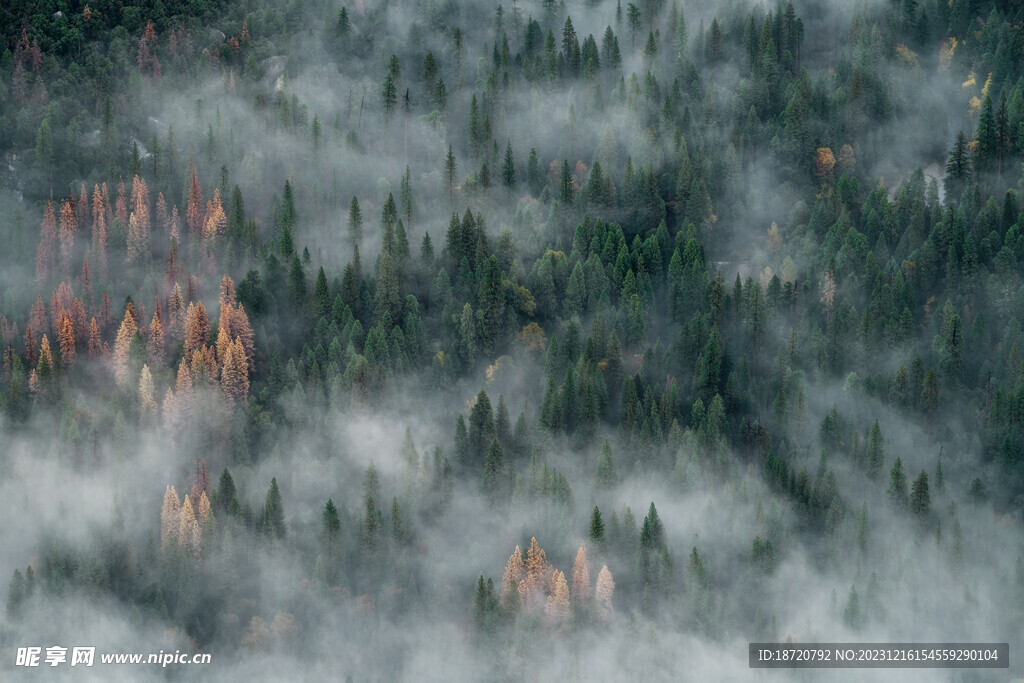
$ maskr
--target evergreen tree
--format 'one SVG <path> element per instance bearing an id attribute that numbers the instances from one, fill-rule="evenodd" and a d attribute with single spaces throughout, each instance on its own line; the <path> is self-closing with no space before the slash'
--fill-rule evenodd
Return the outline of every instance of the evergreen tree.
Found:
<path id="1" fill-rule="evenodd" d="M 282 501 L 276 478 L 272 478 L 271 484 L 266 497 L 261 517 L 261 524 L 264 534 L 272 538 L 284 538 L 286 531 L 284 517 L 284 513 Z"/>
<path id="2" fill-rule="evenodd" d="M 922 470 L 918 477 L 913 481 L 910 497 L 910 508 L 911 512 L 920 517 L 927 517 L 930 510 L 930 500 L 928 478 L 926 471 Z"/>
<path id="3" fill-rule="evenodd" d="M 890 477 L 888 491 L 888 495 L 891 501 L 899 508 L 904 508 L 908 505 L 907 493 L 907 482 L 901 459 L 898 456 L 890 472 Z"/>

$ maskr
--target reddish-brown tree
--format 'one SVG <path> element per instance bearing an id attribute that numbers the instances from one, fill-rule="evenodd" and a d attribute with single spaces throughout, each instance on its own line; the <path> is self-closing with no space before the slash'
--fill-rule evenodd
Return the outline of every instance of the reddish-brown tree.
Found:
<path id="1" fill-rule="evenodd" d="M 73 292 L 69 284 L 66 281 L 61 283 L 54 292 L 51 299 L 51 311 L 53 330 L 59 330 L 60 318 L 64 315 L 70 313 L 74 298 Z"/>
<path id="2" fill-rule="evenodd" d="M 612 609 L 612 599 L 615 586 L 613 578 L 611 573 L 605 564 L 599 573 L 596 584 L 595 598 L 601 618 L 606 620 Z"/>
<path id="3" fill-rule="evenodd" d="M 63 315 L 60 322 L 58 330 L 58 344 L 63 365 L 69 368 L 74 365 L 76 351 L 74 329 L 70 316 Z"/>
<path id="4" fill-rule="evenodd" d="M 585 609 L 589 596 L 591 588 L 589 569 L 587 559 L 585 546 L 581 545 L 576 555 L 574 563 L 572 581 L 572 599 L 575 606 L 581 611 Z"/>
<path id="5" fill-rule="evenodd" d="M 83 299 L 83 303 L 87 303 L 90 309 L 92 308 L 93 296 L 91 281 L 91 274 L 87 257 L 83 262 L 80 278 Z"/>
<path id="6" fill-rule="evenodd" d="M 210 326 L 205 307 L 202 302 L 197 303 L 190 303 L 185 317 L 184 338 L 184 351 L 186 357 L 190 357 L 196 349 L 202 350 L 209 341 Z"/>
<path id="7" fill-rule="evenodd" d="M 51 202 L 47 200 L 41 225 L 41 234 L 36 256 L 35 273 L 38 288 L 44 288 L 50 274 L 54 259 L 54 244 L 56 237 L 56 220 Z"/>
<path id="8" fill-rule="evenodd" d="M 118 385 L 123 385 L 128 379 L 128 355 L 131 341 L 138 329 L 134 315 L 127 311 L 117 334 L 114 347 L 114 367 L 115 379 Z"/>
<path id="9" fill-rule="evenodd" d="M 229 343 L 225 352 L 221 375 L 221 388 L 227 398 L 232 402 L 241 403 L 245 401 L 249 388 L 248 369 L 244 350 L 237 338 L 234 343 Z"/>
<path id="10" fill-rule="evenodd" d="M 122 226 L 126 229 L 128 221 L 128 212 L 126 190 L 123 180 L 119 180 L 115 208 L 115 218 L 121 221 Z"/>
<path id="11" fill-rule="evenodd" d="M 103 292 L 102 303 L 99 320 L 101 332 L 105 334 L 109 331 L 113 321 L 111 310 L 111 305 L 109 297 L 106 291 Z"/>
<path id="12" fill-rule="evenodd" d="M 195 167 L 193 165 L 190 170 L 190 177 L 188 189 L 186 217 L 190 238 L 196 238 L 200 233 L 202 228 L 203 214 L 203 198 Z"/>
<path id="13" fill-rule="evenodd" d="M 172 293 L 168 301 L 168 310 L 169 332 L 172 339 L 177 340 L 182 338 L 185 308 L 184 310 L 184 300 L 179 283 L 175 282 Z"/>
<path id="14" fill-rule="evenodd" d="M 148 366 L 144 364 L 141 370 L 138 385 L 138 394 L 140 418 L 143 422 L 147 422 L 155 416 L 157 407 L 154 397 L 155 389 L 151 373 Z"/>
<path id="15" fill-rule="evenodd" d="M 100 329 L 95 317 L 92 317 L 89 326 L 87 349 L 87 353 L 90 358 L 94 358 L 100 354 L 102 350 L 102 341 L 100 333 Z"/>
<path id="16" fill-rule="evenodd" d="M 36 350 L 36 341 L 33 329 L 33 325 L 30 323 L 26 326 L 25 341 L 25 356 L 28 367 L 33 368 L 35 367 L 38 356 Z"/>
<path id="17" fill-rule="evenodd" d="M 79 340 L 85 340 L 88 335 L 88 324 L 86 318 L 86 312 L 83 303 L 79 298 L 75 298 L 71 308 L 71 317 L 75 338 Z"/>
<path id="18" fill-rule="evenodd" d="M 90 211 L 89 195 L 85 185 L 82 182 L 79 197 L 75 204 L 78 227 L 83 227 L 88 223 Z"/>
<path id="19" fill-rule="evenodd" d="M 154 368 L 159 369 L 163 367 L 166 359 L 166 337 L 163 324 L 160 315 L 160 311 L 159 302 L 156 303 L 154 315 L 149 326 L 149 332 L 147 342 L 147 350 L 150 362 Z"/>
<path id="20" fill-rule="evenodd" d="M 75 234 L 77 230 L 77 214 L 72 205 L 72 201 L 65 200 L 62 204 L 61 210 L 59 240 L 60 238 L 60 253 L 62 277 L 66 279 L 70 278 L 70 266 L 74 248 Z"/>
<path id="21" fill-rule="evenodd" d="M 45 333 L 49 330 L 46 312 L 46 308 L 41 295 L 37 297 L 37 301 L 30 313 L 30 325 L 36 332 Z"/>
<path id="22" fill-rule="evenodd" d="M 177 538 L 180 521 L 180 514 L 181 504 L 178 496 L 173 486 L 168 485 L 165 491 L 164 501 L 161 512 L 161 550 L 166 550 L 169 542 Z"/>
<path id="23" fill-rule="evenodd" d="M 207 204 L 206 210 L 203 223 L 203 238 L 209 243 L 218 237 L 223 236 L 226 230 L 227 222 L 226 214 L 223 209 L 219 193 L 219 188 L 215 188 L 212 199 Z"/>
<path id="24" fill-rule="evenodd" d="M 105 281 L 107 264 L 106 247 L 106 210 L 104 199 L 106 192 L 105 185 L 102 194 L 98 185 L 94 186 L 92 202 L 92 250 L 94 259 L 99 263 L 101 276 Z"/>
<path id="25" fill-rule="evenodd" d="M 550 627 L 557 629 L 564 625 L 569 615 L 569 590 L 563 573 L 556 570 L 552 577 L 549 595 L 545 607 L 545 616 Z"/>

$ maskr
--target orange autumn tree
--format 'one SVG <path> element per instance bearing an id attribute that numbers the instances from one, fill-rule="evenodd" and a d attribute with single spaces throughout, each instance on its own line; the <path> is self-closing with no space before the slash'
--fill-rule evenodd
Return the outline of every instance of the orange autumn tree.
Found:
<path id="1" fill-rule="evenodd" d="M 181 549 L 191 552 L 194 556 L 198 556 L 200 547 L 200 528 L 189 496 L 185 495 L 181 506 L 177 539 Z"/>
<path id="2" fill-rule="evenodd" d="M 161 550 L 166 550 L 169 543 L 176 539 L 180 522 L 180 516 L 181 502 L 173 486 L 168 485 L 166 489 L 161 514 Z"/>
<path id="3" fill-rule="evenodd" d="M 79 340 L 85 340 L 88 335 L 88 326 L 85 309 L 84 305 L 80 299 L 76 297 L 72 305 L 70 315 L 72 321 L 75 338 Z"/>
<path id="4" fill-rule="evenodd" d="M 605 564 L 602 568 L 598 575 L 595 592 L 595 600 L 597 604 L 599 613 L 602 619 L 607 619 L 612 610 L 612 601 L 615 585 L 612 575 Z"/>
<path id="5" fill-rule="evenodd" d="M 138 395 L 140 419 L 145 421 L 153 417 L 156 413 L 157 407 L 154 397 L 155 390 L 153 380 L 148 365 L 143 365 L 140 374 L 138 386 Z"/>
<path id="6" fill-rule="evenodd" d="M 64 313 L 61 318 L 58 333 L 58 344 L 63 365 L 68 369 L 74 365 L 76 353 L 74 325 L 70 316 Z"/>
<path id="7" fill-rule="evenodd" d="M 161 318 L 161 312 L 159 300 L 155 304 L 153 317 L 149 326 L 147 344 L 147 350 L 150 362 L 157 369 L 162 368 L 165 361 L 166 349 L 166 337 L 163 324 Z"/>
<path id="8" fill-rule="evenodd" d="M 92 317 L 89 325 L 89 329 L 87 347 L 87 353 L 90 358 L 94 358 L 102 352 L 102 341 L 98 324 L 95 317 Z"/>
<path id="9" fill-rule="evenodd" d="M 126 190 L 123 180 L 119 180 L 117 195 L 115 202 L 115 210 L 114 215 L 121 223 L 123 229 L 127 226 L 128 218 L 128 212 Z"/>
<path id="10" fill-rule="evenodd" d="M 83 228 L 89 219 L 90 209 L 89 197 L 87 189 L 84 183 L 81 183 L 79 197 L 75 204 L 77 224 L 79 228 Z"/>
<path id="11" fill-rule="evenodd" d="M 120 387 L 127 381 L 129 371 L 128 364 L 130 344 L 138 329 L 138 324 L 130 305 L 116 335 L 113 357 L 115 380 Z"/>
<path id="12" fill-rule="evenodd" d="M 60 220 L 60 231 L 59 235 L 60 243 L 60 255 L 62 276 L 66 279 L 70 277 L 70 267 L 74 246 L 75 234 L 77 230 L 77 215 L 71 201 L 65 200 L 62 204 Z"/>
<path id="13" fill-rule="evenodd" d="M 543 595 L 549 572 L 549 565 L 547 561 L 545 551 L 538 546 L 536 538 L 532 537 L 530 546 L 527 552 L 527 557 L 524 575 L 520 582 L 519 589 L 524 604 L 531 607 L 543 603 L 544 595 Z"/>
<path id="14" fill-rule="evenodd" d="M 106 251 L 106 210 L 104 200 L 105 190 L 101 193 L 100 186 L 95 184 L 92 199 L 92 247 L 93 257 L 100 265 L 100 277 L 106 279 L 107 260 Z"/>
<path id="15" fill-rule="evenodd" d="M 168 332 L 172 340 L 178 340 L 182 338 L 184 323 L 185 305 L 180 285 L 176 281 L 171 294 L 168 300 L 168 321 L 169 325 Z"/>
<path id="16" fill-rule="evenodd" d="M 190 303 L 185 317 L 184 330 L 184 352 L 186 358 L 191 358 L 197 349 L 202 351 L 208 342 L 210 334 L 210 324 L 205 307 L 202 302 L 197 303 Z"/>
<path id="17" fill-rule="evenodd" d="M 51 202 L 47 200 L 41 225 L 41 234 L 36 256 L 35 271 L 37 286 L 43 288 L 48 279 L 54 260 L 54 245 L 56 237 L 56 219 Z"/>
<path id="18" fill-rule="evenodd" d="M 202 228 L 203 214 L 203 197 L 201 188 L 198 179 L 195 167 L 193 165 L 190 169 L 190 177 L 187 196 L 186 220 L 190 239 L 194 239 L 199 235 Z"/>
<path id="19" fill-rule="evenodd" d="M 816 149 L 816 154 L 815 175 L 821 178 L 826 179 L 831 178 L 836 162 L 834 155 L 831 149 L 827 147 L 822 147 Z"/>
<path id="20" fill-rule="evenodd" d="M 30 313 L 29 325 L 38 333 L 45 333 L 48 329 L 48 324 L 45 305 L 40 294 L 37 298 L 36 303 Z"/>
<path id="21" fill-rule="evenodd" d="M 569 603 L 569 590 L 564 575 L 561 571 L 555 570 L 550 583 L 550 592 L 545 607 L 545 614 L 549 626 L 557 629 L 565 624 L 568 619 L 570 610 Z"/>
<path id="22" fill-rule="evenodd" d="M 221 389 L 229 400 L 236 403 L 244 402 L 249 390 L 248 366 L 245 356 L 245 351 L 237 337 L 234 342 L 227 345 L 221 372 Z"/>
<path id="23" fill-rule="evenodd" d="M 520 548 L 518 544 L 509 559 L 503 576 L 500 597 L 500 603 L 507 613 L 514 614 L 522 607 L 522 597 L 519 590 L 519 584 L 525 574 L 525 569 Z"/>
<path id="24" fill-rule="evenodd" d="M 586 610 L 590 591 L 590 577 L 585 546 L 582 543 L 577 552 L 574 563 L 572 579 L 572 604 L 574 612 L 581 614 Z"/>
<path id="25" fill-rule="evenodd" d="M 216 188 L 212 198 L 207 204 L 206 210 L 203 223 L 203 238 L 207 245 L 211 246 L 215 239 L 224 235 L 226 230 L 227 222 L 227 218 L 222 205 L 218 187 Z"/>

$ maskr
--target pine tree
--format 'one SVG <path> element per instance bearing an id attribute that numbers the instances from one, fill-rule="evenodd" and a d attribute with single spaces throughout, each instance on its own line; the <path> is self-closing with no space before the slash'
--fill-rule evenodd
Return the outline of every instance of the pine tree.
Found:
<path id="1" fill-rule="evenodd" d="M 958 134 L 946 166 L 946 175 L 944 181 L 945 193 L 949 201 L 958 201 L 967 184 L 971 171 L 967 139 L 961 130 Z"/>
<path id="2" fill-rule="evenodd" d="M 194 509 L 189 496 L 184 496 L 179 515 L 179 524 L 177 532 L 177 541 L 178 545 L 181 549 L 194 555 L 198 555 L 201 537 L 201 533 L 198 521 L 195 515 Z"/>
<path id="3" fill-rule="evenodd" d="M 872 479 L 876 479 L 881 472 L 884 461 L 883 445 L 881 431 L 877 420 L 875 420 L 868 438 L 866 449 L 866 460 L 868 476 Z"/>
<path id="4" fill-rule="evenodd" d="M 210 330 L 210 324 L 205 307 L 202 302 L 189 304 L 185 317 L 184 328 L 184 353 L 186 358 L 190 358 L 196 350 L 203 350 L 209 342 Z"/>
<path id="5" fill-rule="evenodd" d="M 907 482 L 901 459 L 898 456 L 890 472 L 890 478 L 888 490 L 888 495 L 891 501 L 899 508 L 905 508 L 908 502 L 907 497 Z"/>
<path id="6" fill-rule="evenodd" d="M 454 193 L 456 185 L 457 171 L 457 164 L 453 153 L 453 149 L 450 144 L 448 150 L 444 164 L 444 171 L 449 191 L 450 203 L 450 207 L 454 210 Z"/>
<path id="7" fill-rule="evenodd" d="M 525 604 L 529 606 L 539 604 L 542 600 L 548 569 L 548 565 L 545 551 L 538 546 L 536 538 L 532 536 L 530 546 L 527 551 L 527 557 L 525 565 L 525 574 L 520 583 L 519 590 Z"/>
<path id="8" fill-rule="evenodd" d="M 357 197 L 353 196 L 350 206 L 348 218 L 348 233 L 353 246 L 358 245 L 362 240 L 363 220 L 361 211 Z"/>
<path id="9" fill-rule="evenodd" d="M 854 585 L 852 586 L 848 595 L 847 603 L 843 613 L 843 620 L 845 625 L 852 630 L 858 630 L 862 624 L 862 618 L 859 597 Z"/>
<path id="10" fill-rule="evenodd" d="M 76 353 L 76 347 L 74 326 L 70 316 L 63 314 L 58 327 L 58 345 L 60 350 L 61 362 L 65 368 L 70 368 L 74 365 Z"/>
<path id="11" fill-rule="evenodd" d="M 569 602 L 569 590 L 563 573 L 556 569 L 551 580 L 551 592 L 547 599 L 545 607 L 545 614 L 548 625 L 553 628 L 558 629 L 568 620 L 570 607 Z"/>
<path id="12" fill-rule="evenodd" d="M 589 538 L 599 550 L 604 550 L 606 542 L 605 535 L 605 528 L 599 508 L 595 505 L 591 518 L 589 533 Z"/>
<path id="13" fill-rule="evenodd" d="M 106 193 L 105 189 L 101 192 L 99 185 L 95 185 L 92 197 L 92 251 L 94 259 L 99 263 L 101 278 L 105 280 L 107 276 L 106 231 L 106 209 L 104 199 Z"/>
<path id="14" fill-rule="evenodd" d="M 986 95 L 983 103 L 976 134 L 977 144 L 975 150 L 975 169 L 981 174 L 991 170 L 998 153 L 999 143 L 993 108 L 993 103 L 990 96 Z"/>
<path id="15" fill-rule="evenodd" d="M 61 266 L 64 279 L 68 279 L 70 271 L 70 263 L 74 246 L 75 234 L 77 230 L 77 215 L 70 201 L 65 200 L 62 204 L 60 220 L 60 230 L 59 234 L 60 244 Z"/>
<path id="16" fill-rule="evenodd" d="M 160 315 L 159 300 L 154 310 L 154 315 L 149 326 L 147 348 L 148 355 L 150 363 L 154 368 L 159 369 L 163 367 L 165 362 L 166 346 L 166 337 L 163 324 Z"/>
<path id="17" fill-rule="evenodd" d="M 250 387 L 248 372 L 249 370 L 244 348 L 237 337 L 234 342 L 229 342 L 226 347 L 221 368 L 221 377 L 220 386 L 227 399 L 236 405 L 244 403 Z"/>
<path id="18" fill-rule="evenodd" d="M 403 545 L 405 541 L 405 530 L 397 497 L 393 497 L 390 514 L 390 534 L 393 541 L 399 547 Z"/>
<path id="19" fill-rule="evenodd" d="M 116 336 L 113 356 L 115 375 L 115 379 L 119 385 L 123 385 L 128 379 L 129 373 L 129 354 L 131 343 L 138 330 L 136 318 L 127 311 Z"/>
<path id="20" fill-rule="evenodd" d="M 51 202 L 47 201 L 41 226 L 41 235 L 36 257 L 35 268 L 36 281 L 39 288 L 44 288 L 50 274 L 54 260 L 54 245 L 56 238 L 56 220 Z"/>
<path id="21" fill-rule="evenodd" d="M 484 492 L 488 497 L 492 504 L 496 503 L 501 498 L 504 491 L 507 476 L 505 471 L 504 458 L 501 446 L 497 438 L 493 438 L 490 443 L 484 462 L 483 487 Z"/>
<path id="22" fill-rule="evenodd" d="M 925 518 L 929 515 L 930 509 L 930 499 L 928 479 L 927 473 L 922 469 L 920 473 L 913 483 L 910 498 L 910 509 L 912 513 L 921 518 Z"/>
<path id="23" fill-rule="evenodd" d="M 190 176 L 187 194 L 186 219 L 189 237 L 194 240 L 201 234 L 203 217 L 203 197 L 195 167 L 193 165 L 190 169 Z"/>
<path id="24" fill-rule="evenodd" d="M 603 443 L 601 449 L 597 467 L 596 484 L 598 488 L 607 490 L 615 486 L 618 482 L 618 473 L 613 458 L 610 444 L 607 438 Z"/>
<path id="25" fill-rule="evenodd" d="M 143 365 L 140 373 L 138 385 L 139 415 L 142 420 L 146 420 L 150 418 L 155 414 L 157 406 L 154 397 L 154 386 L 152 376 L 150 371 L 148 365 Z"/>
<path id="26" fill-rule="evenodd" d="M 275 478 L 272 478 L 270 487 L 266 496 L 261 518 L 263 532 L 270 537 L 283 538 L 286 532 L 284 518 L 284 512 L 280 492 Z"/>
<path id="27" fill-rule="evenodd" d="M 161 512 L 161 549 L 166 550 L 168 543 L 173 539 L 177 538 L 178 531 L 180 524 L 180 516 L 181 502 L 173 486 L 168 485 L 165 491 L 163 506 Z"/>
<path id="28" fill-rule="evenodd" d="M 603 565 L 598 575 L 595 592 L 595 598 L 601 619 L 606 621 L 612 612 L 612 601 L 614 592 L 615 584 L 611 573 L 608 569 L 607 565 Z"/>
<path id="29" fill-rule="evenodd" d="M 484 456 L 491 442 L 496 436 L 493 413 L 488 395 L 482 390 L 477 395 L 470 414 L 468 435 L 469 453 L 472 460 L 479 462 Z"/>
<path id="30" fill-rule="evenodd" d="M 586 610 L 590 595 L 591 586 L 589 569 L 585 546 L 581 544 L 575 557 L 573 569 L 571 592 L 573 606 L 578 614 L 583 614 Z"/>
<path id="31" fill-rule="evenodd" d="M 509 607 L 506 603 L 507 597 L 514 590 L 516 600 L 521 601 L 521 597 L 518 591 L 518 585 L 525 575 L 525 570 L 519 545 L 517 545 L 514 551 L 510 556 L 506 566 L 502 581 L 501 597 L 503 606 L 509 611 Z"/>
<path id="32" fill-rule="evenodd" d="M 516 176 L 515 161 L 511 146 L 510 139 L 507 139 L 507 143 L 502 170 L 502 175 L 504 186 L 510 189 L 515 188 L 516 180 Z"/>

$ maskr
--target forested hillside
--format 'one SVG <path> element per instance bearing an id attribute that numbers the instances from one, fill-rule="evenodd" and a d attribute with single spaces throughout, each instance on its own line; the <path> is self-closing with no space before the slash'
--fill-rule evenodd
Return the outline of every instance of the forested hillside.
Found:
<path id="1" fill-rule="evenodd" d="M 134 680 L 732 680 L 746 677 L 748 641 L 1006 642 L 1019 659 L 1024 591 L 1024 5 L 1007 0 L 697 1 L 213 0 L 9 0 L 0 7 L 0 517 L 0 573 L 10 578 L 0 630 L 0 678 L 42 674 L 15 666 L 17 647 L 95 645 L 102 652 L 208 652 L 210 666 L 95 667 L 94 674 Z M 899 670 L 886 680 L 974 680 L 943 671 Z"/>

